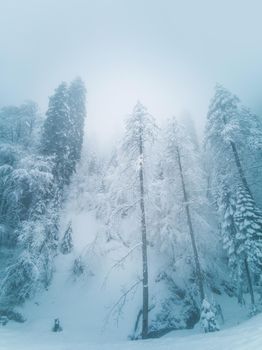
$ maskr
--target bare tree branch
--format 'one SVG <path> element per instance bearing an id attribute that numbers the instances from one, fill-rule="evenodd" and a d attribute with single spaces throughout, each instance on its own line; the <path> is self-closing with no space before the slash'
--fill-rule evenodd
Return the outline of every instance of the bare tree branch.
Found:
<path id="1" fill-rule="evenodd" d="M 118 326 L 119 319 L 122 314 L 122 311 L 125 304 L 127 300 L 128 295 L 132 292 L 135 293 L 136 291 L 137 286 L 142 282 L 142 279 L 140 279 L 134 283 L 129 289 L 125 290 L 118 300 L 113 305 L 110 309 L 105 319 L 103 330 L 105 329 L 108 323 L 111 316 L 115 314 L 117 324 Z"/>
<path id="2" fill-rule="evenodd" d="M 103 288 L 104 288 L 106 284 L 109 277 L 109 276 L 114 269 L 119 267 L 125 261 L 129 255 L 131 255 L 134 250 L 142 245 L 142 242 L 140 242 L 138 243 L 128 251 L 129 252 L 117 261 L 116 262 L 110 269 L 106 275 L 106 276 L 103 282 L 102 287 Z"/>

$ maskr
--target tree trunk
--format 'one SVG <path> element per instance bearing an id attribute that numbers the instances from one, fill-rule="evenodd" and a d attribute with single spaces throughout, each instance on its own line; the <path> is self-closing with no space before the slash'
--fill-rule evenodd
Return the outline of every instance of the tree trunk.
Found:
<path id="1" fill-rule="evenodd" d="M 244 188 L 245 188 L 251 197 L 252 199 L 253 197 L 250 189 L 245 175 L 240 160 L 235 143 L 232 141 L 230 142 L 234 157 L 235 161 L 240 177 L 242 183 Z M 253 288 L 252 281 L 248 264 L 247 259 L 244 260 L 246 261 L 244 261 L 247 279 L 249 291 L 250 292 L 251 304 L 254 305 L 255 303 Z"/>
<path id="2" fill-rule="evenodd" d="M 239 173 L 241 181 L 244 187 L 248 192 L 250 195 L 252 199 L 253 197 L 250 189 L 243 169 L 241 163 L 237 149 L 235 143 L 232 141 L 230 141 L 230 143 L 233 154 L 237 169 Z M 225 116 L 223 116 L 223 119 L 224 125 L 227 125 L 227 121 Z"/>
<path id="3" fill-rule="evenodd" d="M 191 217 L 190 210 L 188 202 L 188 197 L 185 185 L 183 170 L 181 162 L 180 152 L 178 146 L 176 150 L 177 152 L 178 162 L 181 181 L 182 185 L 184 201 L 187 219 L 188 226 L 192 245 L 195 263 L 196 276 L 197 278 L 198 283 L 201 302 L 201 304 L 204 299 L 204 290 L 202 274 L 199 259 L 198 253 L 196 245 L 192 222 Z"/>
<path id="4" fill-rule="evenodd" d="M 144 186 L 143 151 L 143 147 L 142 130 L 140 130 L 139 143 L 140 162 L 139 167 L 140 195 L 141 222 L 142 244 L 142 255 L 143 277 L 143 295 L 142 318 L 142 339 L 147 338 L 148 332 L 148 306 L 149 302 L 148 289 L 148 273 L 147 250 L 147 241 L 146 220 L 145 215 L 144 192 Z"/>
<path id="5" fill-rule="evenodd" d="M 232 150 L 236 166 L 243 186 L 247 191 L 253 200 L 253 196 L 252 194 L 245 175 L 242 166 L 237 149 L 235 143 L 231 140 L 230 143 Z M 250 293 L 251 301 L 251 302 L 253 306 L 255 302 L 253 289 L 251 276 L 247 260 L 246 258 L 244 262 L 247 277 L 248 285 Z M 223 121 L 225 125 L 227 124 L 226 119 L 227 118 L 223 117 Z"/>
<path id="6" fill-rule="evenodd" d="M 244 305 L 245 303 L 243 296 L 242 284 L 238 283 L 237 294 L 238 303 L 241 305 Z"/>
<path id="7" fill-rule="evenodd" d="M 240 177 L 242 183 L 244 187 L 248 192 L 251 197 L 252 199 L 253 197 L 249 187 L 246 177 L 244 173 L 237 150 L 235 143 L 232 141 L 230 141 L 231 146 L 233 153 L 235 161 Z"/>
<path id="8" fill-rule="evenodd" d="M 244 264 L 245 264 L 245 268 L 247 277 L 248 284 L 251 300 L 251 304 L 254 305 L 255 303 L 254 293 L 253 289 L 251 276 L 248 264 L 247 259 L 245 259 Z"/>

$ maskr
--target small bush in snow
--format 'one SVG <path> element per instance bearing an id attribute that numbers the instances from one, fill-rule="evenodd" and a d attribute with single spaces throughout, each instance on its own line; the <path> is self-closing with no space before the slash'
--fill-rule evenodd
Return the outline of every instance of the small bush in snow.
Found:
<path id="1" fill-rule="evenodd" d="M 73 265 L 73 272 L 74 276 L 78 277 L 83 274 L 85 270 L 85 266 L 81 258 L 82 257 L 79 257 L 75 259 Z"/>
<path id="2" fill-rule="evenodd" d="M 215 314 L 210 303 L 205 299 L 204 298 L 201 309 L 201 316 L 200 318 L 201 326 L 203 329 L 205 333 L 219 331 L 220 329 L 215 317 Z"/>
<path id="3" fill-rule="evenodd" d="M 54 325 L 52 329 L 53 332 L 60 332 L 62 331 L 62 327 L 61 327 L 59 319 L 58 318 L 54 320 Z"/>

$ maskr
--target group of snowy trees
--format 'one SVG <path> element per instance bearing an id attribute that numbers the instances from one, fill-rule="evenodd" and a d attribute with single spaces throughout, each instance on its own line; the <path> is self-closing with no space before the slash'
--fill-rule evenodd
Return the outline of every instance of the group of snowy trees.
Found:
<path id="1" fill-rule="evenodd" d="M 251 299 L 251 313 L 256 312 L 257 302 L 256 297 L 262 284 L 262 191 L 259 184 L 259 176 L 262 165 L 262 119 L 243 107 L 238 98 L 222 87 L 217 86 L 209 107 L 203 143 L 199 142 L 193 120 L 179 121 L 173 117 L 160 127 L 139 101 L 126 122 L 123 138 L 108 159 L 89 154 L 82 161 L 83 179 L 79 173 L 73 181 L 79 206 L 95 211 L 97 220 L 103 223 L 104 244 L 115 242 L 123 248 L 124 255 L 114 265 L 112 269 L 128 263 L 133 255 L 140 272 L 115 305 L 119 310 L 123 307 L 129 293 L 142 286 L 141 303 L 136 319 L 133 337 L 146 338 L 172 329 L 195 326 L 199 319 L 205 332 L 219 330 L 216 318 L 220 307 L 213 302 L 212 295 L 225 293 L 237 296 L 240 303 L 244 303 L 244 295 L 249 291 Z M 52 278 L 54 257 L 59 253 L 70 254 L 73 249 L 72 226 L 70 222 L 60 241 L 59 234 L 59 212 L 65 198 L 65 190 L 70 183 L 81 155 L 84 131 L 86 91 L 83 82 L 77 78 L 68 87 L 66 83 L 60 84 L 51 97 L 45 119 L 41 117 L 35 104 L 28 102 L 19 107 L 5 107 L 0 110 L 0 237 L 2 260 L 0 294 L 0 304 L 11 306 L 21 303 L 34 294 L 38 288 L 48 287 Z M 233 278 L 228 279 L 228 268 Z"/>
<path id="2" fill-rule="evenodd" d="M 85 88 L 81 79 L 76 79 L 68 86 L 64 82 L 56 89 L 54 95 L 50 97 L 49 106 L 45 119 L 41 116 L 36 105 L 32 102 L 28 102 L 19 107 L 5 107 L 0 110 L 0 223 L 1 261 L 0 300 L 2 307 L 11 307 L 23 302 L 34 294 L 39 288 L 47 288 L 51 281 L 53 270 L 53 259 L 57 253 L 59 222 L 59 210 L 62 203 L 64 186 L 68 184 L 80 157 L 83 140 L 85 109 Z"/>
<path id="3" fill-rule="evenodd" d="M 209 222 L 209 215 L 211 211 L 206 196 L 206 177 L 197 145 L 184 127 L 174 118 L 168 121 L 164 129 L 160 130 L 155 121 L 142 104 L 138 102 L 126 123 L 126 130 L 122 142 L 111 160 L 103 180 L 104 202 L 98 204 L 107 227 L 108 238 L 119 240 L 131 251 L 141 248 L 142 254 L 142 271 L 140 280 L 142 284 L 142 307 L 138 317 L 141 317 L 142 338 L 147 338 L 153 329 L 149 324 L 149 312 L 154 307 L 150 299 L 150 285 L 154 284 L 153 280 L 164 280 L 168 284 L 174 282 L 173 277 L 179 269 L 178 274 L 183 279 L 191 280 L 192 293 L 200 306 L 205 297 L 204 280 L 204 273 L 209 271 L 208 265 L 213 258 L 207 246 L 200 252 L 207 255 L 201 267 L 199 252 L 200 245 L 204 245 L 206 239 L 213 240 L 212 244 L 216 245 L 216 238 Z M 150 247 L 149 254 L 154 256 L 161 255 L 165 260 L 165 265 L 154 271 L 154 277 L 149 278 L 150 270 L 150 264 L 148 260 L 148 247 Z M 133 229 L 129 230 L 124 228 L 122 222 L 131 218 Z M 189 289 L 185 298 L 189 300 L 192 295 Z M 161 307 L 167 311 L 166 300 Z M 163 316 L 157 315 L 158 320 Z"/>
<path id="4" fill-rule="evenodd" d="M 262 236 L 261 193 L 257 176 L 259 166 L 261 166 L 262 119 L 240 105 L 240 100 L 221 86 L 217 86 L 209 108 L 203 146 L 200 148 L 192 120 L 189 124 L 171 117 L 161 130 L 142 104 L 138 102 L 126 123 L 126 127 L 122 142 L 114 151 L 108 165 L 103 167 L 96 205 L 97 215 L 105 224 L 105 231 L 108 241 L 117 240 L 126 248 L 126 252 L 118 262 L 128 264 L 128 258 L 141 248 L 141 276 L 129 287 L 130 293 L 141 281 L 142 289 L 141 311 L 139 309 L 135 330 L 140 321 L 142 331 L 136 335 L 146 339 L 157 328 L 177 328 L 182 326 L 171 314 L 170 309 L 182 308 L 184 324 L 192 326 L 200 319 L 205 332 L 219 329 L 215 319 L 221 308 L 213 302 L 212 293 L 227 293 L 238 296 L 239 302 L 243 302 L 243 293 L 250 292 L 251 298 L 251 313 L 255 312 L 255 288 L 259 292 L 261 281 Z M 156 306 L 155 296 L 156 284 L 163 280 L 174 294 L 160 301 L 161 308 Z M 228 278 L 228 267 L 233 279 Z M 126 289 L 123 295 L 125 299 L 128 293 Z"/>

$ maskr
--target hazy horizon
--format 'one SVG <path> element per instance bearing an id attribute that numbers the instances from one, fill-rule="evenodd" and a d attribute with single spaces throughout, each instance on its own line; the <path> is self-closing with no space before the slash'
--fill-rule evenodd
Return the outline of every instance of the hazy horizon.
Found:
<path id="1" fill-rule="evenodd" d="M 191 114 L 196 122 L 198 129 L 202 129 L 209 102 L 215 84 L 219 82 L 238 95 L 245 104 L 257 113 L 261 113 L 262 69 L 261 71 L 262 51 L 260 43 L 262 2 L 256 1 L 202 1 L 172 1 L 104 0 L 92 1 L 76 0 L 58 1 L 44 0 L 35 1 L 1 0 L 0 5 L 0 41 L 1 45 L 0 66 L 1 72 L 0 95 L 0 106 L 11 104 L 19 104 L 28 99 L 36 101 L 44 114 L 48 103 L 48 98 L 61 81 L 69 81 L 80 75 L 85 82 L 88 94 L 87 121 L 90 137 L 95 138 L 101 146 L 107 143 L 119 132 L 124 117 L 131 111 L 138 98 L 157 119 L 161 120 L 174 114 L 178 116 L 186 112 Z"/>

